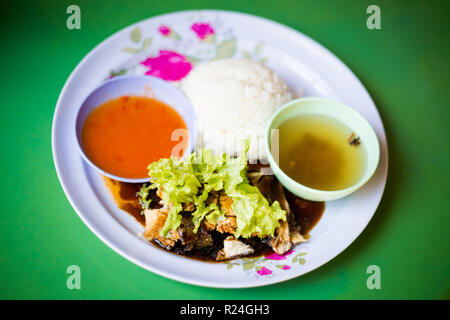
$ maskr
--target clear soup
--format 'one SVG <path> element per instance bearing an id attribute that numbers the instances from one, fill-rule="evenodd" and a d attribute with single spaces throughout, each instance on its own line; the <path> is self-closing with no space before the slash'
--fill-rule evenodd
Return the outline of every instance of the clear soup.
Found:
<path id="1" fill-rule="evenodd" d="M 362 177 L 366 168 L 366 153 L 362 142 L 350 128 L 340 121 L 329 116 L 312 114 L 298 116 L 285 121 L 279 126 L 279 158 L 278 163 L 283 172 L 296 181 L 308 187 L 320 190 L 331 191 L 346 189 L 357 183 Z"/>

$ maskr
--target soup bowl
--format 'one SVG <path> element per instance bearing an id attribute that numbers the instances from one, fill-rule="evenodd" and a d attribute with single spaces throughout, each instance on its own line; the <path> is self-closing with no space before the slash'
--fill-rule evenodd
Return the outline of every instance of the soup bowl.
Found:
<path id="1" fill-rule="evenodd" d="M 197 122 L 194 109 L 188 100 L 181 91 L 169 83 L 158 78 L 149 76 L 138 75 L 136 76 L 121 76 L 107 80 L 94 89 L 85 99 L 81 105 L 78 111 L 75 122 L 75 133 L 79 151 L 83 159 L 93 168 L 98 172 L 103 175 L 116 180 L 133 183 L 141 183 L 150 181 L 150 177 L 138 179 L 118 176 L 105 171 L 93 162 L 87 155 L 83 147 L 82 140 L 82 131 L 84 123 L 93 110 L 109 100 L 124 96 L 133 96 L 148 97 L 156 99 L 173 108 L 181 117 L 186 125 L 189 137 L 187 147 L 183 153 L 183 157 L 189 154 L 193 151 L 196 141 L 198 133 Z"/>
<path id="2" fill-rule="evenodd" d="M 354 192 L 363 186 L 373 175 L 378 165 L 380 154 L 380 149 L 378 140 L 375 132 L 366 119 L 353 109 L 339 102 L 324 98 L 308 97 L 294 100 L 286 104 L 276 111 L 270 118 L 265 131 L 265 149 L 270 167 L 275 175 L 284 187 L 294 194 L 302 198 L 313 201 L 328 201 L 338 199 L 346 196 Z M 310 188 L 296 181 L 290 177 L 281 169 L 277 160 L 277 155 L 276 142 L 277 136 L 276 131 L 282 123 L 295 117 L 308 116 L 310 115 L 321 115 L 333 118 L 340 121 L 352 130 L 360 138 L 361 146 L 364 147 L 366 161 L 365 165 L 365 169 L 360 178 L 356 183 L 347 188 L 339 190 L 328 191 Z"/>

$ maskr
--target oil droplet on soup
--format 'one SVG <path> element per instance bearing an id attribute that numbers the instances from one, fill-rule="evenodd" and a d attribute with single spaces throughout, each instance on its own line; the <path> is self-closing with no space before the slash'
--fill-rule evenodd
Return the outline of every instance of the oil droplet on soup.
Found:
<path id="1" fill-rule="evenodd" d="M 173 131 L 177 129 L 186 129 L 186 124 L 180 115 L 171 107 L 153 98 L 134 96 L 123 96 L 108 101 L 98 107 L 89 114 L 83 126 L 81 137 L 83 148 L 89 159 L 100 168 L 106 172 L 120 177 L 137 179 L 136 178 L 148 178 L 147 169 L 148 164 L 157 160 L 170 157 L 173 149 L 181 143 L 182 148 L 179 157 L 188 145 L 188 136 L 182 141 L 171 141 Z"/>
<path id="2" fill-rule="evenodd" d="M 361 179 L 366 167 L 366 156 L 363 143 L 349 143 L 349 138 L 353 132 L 350 128 L 340 121 L 329 116 L 312 114 L 295 117 L 285 121 L 279 127 L 279 165 L 283 172 L 296 181 L 306 186 L 316 189 L 330 191 L 345 189 L 355 184 Z"/>

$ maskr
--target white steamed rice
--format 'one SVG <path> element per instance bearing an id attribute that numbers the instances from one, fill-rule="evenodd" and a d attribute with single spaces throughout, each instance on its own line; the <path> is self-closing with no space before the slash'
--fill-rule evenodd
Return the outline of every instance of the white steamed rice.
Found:
<path id="1" fill-rule="evenodd" d="M 230 155 L 237 155 L 241 149 L 241 141 L 247 137 L 250 141 L 249 159 L 267 159 L 264 150 L 264 129 L 272 113 L 279 107 L 292 99 L 292 95 L 287 86 L 275 73 L 260 63 L 248 60 L 224 59 L 205 63 L 195 68 L 182 82 L 182 89 L 194 107 L 199 123 L 199 137 L 197 147 L 211 148 L 217 154 L 224 152 Z"/>

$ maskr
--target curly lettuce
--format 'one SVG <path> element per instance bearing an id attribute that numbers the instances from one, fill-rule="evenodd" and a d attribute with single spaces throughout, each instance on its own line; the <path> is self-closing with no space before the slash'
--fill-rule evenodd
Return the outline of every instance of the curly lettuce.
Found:
<path id="1" fill-rule="evenodd" d="M 247 160 L 248 142 L 246 142 L 240 156 L 235 158 L 228 158 L 225 154 L 218 156 L 212 154 L 211 150 L 203 149 L 186 157 L 182 160 L 173 157 L 161 159 L 156 162 L 151 163 L 148 167 L 151 183 L 140 190 L 139 195 L 144 208 L 148 208 L 149 202 L 146 197 L 150 189 L 157 188 L 164 205 L 170 208 L 165 224 L 161 232 L 161 236 L 167 236 L 168 231 L 177 229 L 181 223 L 181 213 L 183 209 L 183 203 L 193 203 L 196 209 L 192 213 L 192 218 L 195 233 L 204 219 L 210 223 L 215 224 L 225 218 L 224 213 L 216 203 L 207 204 L 209 193 L 222 191 L 233 200 L 232 209 L 236 216 L 237 227 L 234 236 L 248 238 L 256 235 L 260 237 L 273 236 L 275 230 L 279 225 L 279 220 L 286 220 L 286 212 L 281 208 L 279 203 L 275 201 L 270 205 L 268 201 L 257 188 L 249 184 L 247 177 Z"/>

